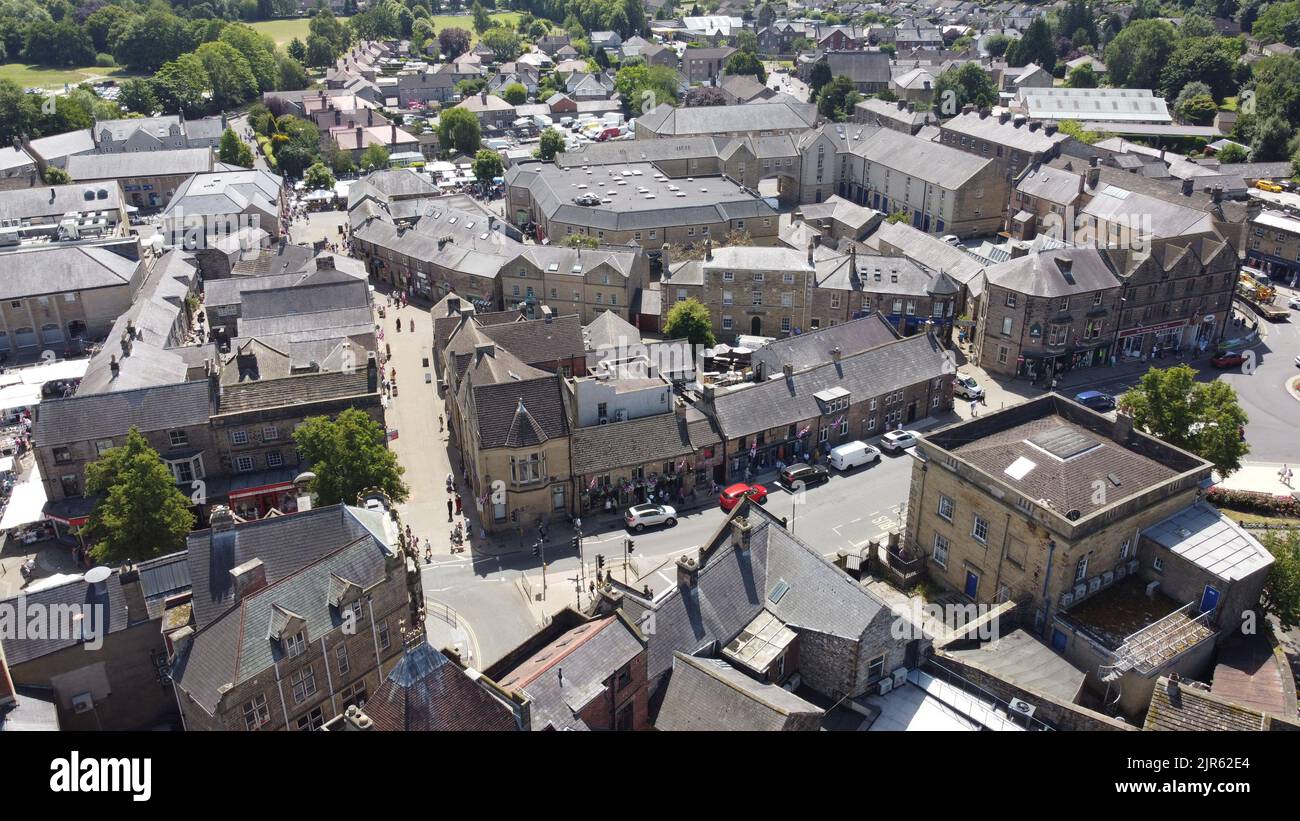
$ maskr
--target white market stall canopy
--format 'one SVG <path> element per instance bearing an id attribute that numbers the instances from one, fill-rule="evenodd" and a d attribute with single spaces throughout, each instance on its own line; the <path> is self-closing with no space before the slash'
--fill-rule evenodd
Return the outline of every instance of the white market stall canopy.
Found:
<path id="1" fill-rule="evenodd" d="M 91 360 L 87 359 L 63 360 L 48 364 L 40 364 L 25 368 L 18 372 L 24 384 L 40 386 L 47 382 L 84 378 Z"/>
<path id="2" fill-rule="evenodd" d="M 39 404 L 42 396 L 40 385 L 15 384 L 0 389 L 0 411 L 11 411 L 35 406 Z"/>
<path id="3" fill-rule="evenodd" d="M 43 510 L 47 501 L 47 496 L 38 470 L 33 469 L 25 480 L 14 487 L 0 522 L 0 530 L 6 531 L 40 521 L 43 517 Z"/>

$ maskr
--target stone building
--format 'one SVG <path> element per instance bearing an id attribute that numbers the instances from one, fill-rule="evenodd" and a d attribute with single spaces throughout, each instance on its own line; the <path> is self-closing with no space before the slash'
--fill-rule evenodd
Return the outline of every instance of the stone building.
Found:
<path id="1" fill-rule="evenodd" d="M 854 439 L 868 439 L 952 408 L 952 377 L 942 345 L 933 334 L 920 334 L 913 337 L 885 342 L 850 357 L 832 348 L 828 362 L 797 371 L 792 361 L 765 375 L 764 381 L 728 389 L 706 385 L 700 410 L 711 416 L 722 440 L 726 481 L 739 481 L 776 468 L 778 463 L 822 461 L 831 448 Z M 819 341 L 806 343 L 820 349 Z"/>
<path id="2" fill-rule="evenodd" d="M 211 529 L 190 534 L 188 549 L 194 596 L 187 612 L 175 619 L 165 637 L 171 652 L 171 669 L 186 730 L 315 730 L 351 706 L 366 703 L 403 655 L 403 631 L 415 623 L 423 597 L 413 555 L 402 541 L 399 524 L 388 512 L 337 505 L 254 522 L 239 522 L 224 507 L 213 511 Z"/>
<path id="3" fill-rule="evenodd" d="M 1092 248 L 1064 248 L 1051 251 L 1038 251 L 988 267 L 975 330 L 975 356 L 981 367 L 993 372 L 1039 379 L 1074 368 L 1107 364 L 1112 356 L 1120 309 L 1121 286 L 1108 254 Z"/>
<path id="4" fill-rule="evenodd" d="M 671 275 L 662 282 L 662 292 L 670 303 L 694 296 L 709 309 L 715 335 L 720 339 L 732 340 L 739 334 L 776 336 L 790 334 L 797 327 L 805 327 L 815 278 L 811 247 L 806 254 L 789 248 L 736 246 L 713 248 L 711 242 L 706 242 L 704 258 L 668 265 Z"/>
<path id="5" fill-rule="evenodd" d="M 1170 670 L 1203 676 L 1213 644 L 1238 630 L 1244 614 L 1257 606 L 1260 589 L 1272 559 L 1257 541 L 1199 499 L 1213 469 L 1208 462 L 1134 430 L 1127 416 L 1111 421 L 1054 393 L 923 436 L 916 450 L 903 551 L 911 561 L 923 563 L 931 580 L 981 605 L 1015 602 L 1025 623 L 1088 674 L 1088 684 L 1101 694 L 1118 687 L 1124 709 L 1134 713 L 1145 706 L 1157 675 Z"/>

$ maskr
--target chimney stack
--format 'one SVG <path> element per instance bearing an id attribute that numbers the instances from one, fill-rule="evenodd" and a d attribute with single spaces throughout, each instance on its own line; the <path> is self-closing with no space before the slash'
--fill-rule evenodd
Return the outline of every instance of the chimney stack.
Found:
<path id="1" fill-rule="evenodd" d="M 676 561 L 678 586 L 686 593 L 696 589 L 698 582 L 698 562 L 693 558 L 683 555 Z"/>
<path id="2" fill-rule="evenodd" d="M 264 564 L 261 559 L 253 558 L 233 568 L 229 572 L 233 584 L 236 601 L 241 601 L 247 596 L 267 586 L 267 582 Z"/>
<path id="3" fill-rule="evenodd" d="M 858 275 L 856 246 L 851 246 L 849 258 L 849 269 L 850 283 L 857 279 Z"/>
<path id="4" fill-rule="evenodd" d="M 831 356 L 832 362 L 837 363 L 841 361 L 842 352 L 841 348 L 837 346 L 831 350 Z"/>
<path id="5" fill-rule="evenodd" d="M 115 379 L 120 375 L 120 365 L 117 360 L 116 355 L 111 355 L 110 360 L 110 367 L 112 378 Z"/>
<path id="6" fill-rule="evenodd" d="M 784 377 L 788 379 L 792 378 L 794 371 L 793 364 L 788 362 L 782 365 L 782 368 Z"/>
<path id="7" fill-rule="evenodd" d="M 807 251 L 807 261 L 810 266 L 814 264 L 814 249 L 815 245 L 814 241 L 810 240 L 808 244 Z"/>
<path id="8" fill-rule="evenodd" d="M 712 261 L 713 257 L 713 250 L 712 241 L 711 237 L 705 240 L 705 257 L 706 261 Z"/>
<path id="9" fill-rule="evenodd" d="M 731 523 L 731 531 L 732 543 L 737 553 L 744 555 L 749 552 L 752 531 L 752 527 L 747 515 L 747 510 L 736 516 Z M 749 504 L 749 499 L 743 499 L 741 504 Z"/>
<path id="10" fill-rule="evenodd" d="M 661 247 L 660 254 L 661 277 L 667 277 L 670 273 L 670 266 L 671 262 L 670 255 L 670 247 L 666 242 Z"/>
<path id="11" fill-rule="evenodd" d="M 1182 180 L 1181 187 L 1181 195 L 1190 197 L 1193 193 L 1194 189 L 1194 179 L 1190 177 Z"/>
<path id="12" fill-rule="evenodd" d="M 1045 135 L 1052 136 L 1056 134 L 1058 130 L 1058 124 L 1054 123 L 1048 123 L 1043 126 Z"/>
<path id="13" fill-rule="evenodd" d="M 1000 124 L 1004 124 L 1008 122 L 1010 118 L 1010 112 L 1006 110 L 1002 110 L 998 115 L 998 119 Z"/>
<path id="14" fill-rule="evenodd" d="M 1042 124 L 1040 121 L 1034 121 L 1029 122 L 1028 127 L 1030 132 L 1036 132 Z"/>
<path id="15" fill-rule="evenodd" d="M 372 351 L 367 353 L 367 391 L 370 393 L 377 393 L 380 388 L 380 381 L 377 356 L 375 352 Z"/>
<path id="16" fill-rule="evenodd" d="M 1224 187 L 1220 184 L 1216 184 L 1213 189 L 1212 194 L 1212 201 L 1215 203 L 1219 203 L 1223 200 Z"/>
<path id="17" fill-rule="evenodd" d="M 335 261 L 333 255 L 325 255 L 317 258 L 315 267 L 317 271 L 323 271 L 335 269 Z"/>
<path id="18" fill-rule="evenodd" d="M 228 507 L 223 505 L 216 505 L 212 508 L 209 518 L 209 525 L 213 534 L 231 530 L 234 526 L 234 520 L 233 515 Z"/>

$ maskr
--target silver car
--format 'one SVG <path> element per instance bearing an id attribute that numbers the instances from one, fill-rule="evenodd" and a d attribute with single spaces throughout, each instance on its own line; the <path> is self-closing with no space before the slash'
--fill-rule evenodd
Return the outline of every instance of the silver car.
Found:
<path id="1" fill-rule="evenodd" d="M 676 512 L 674 508 L 666 505 L 648 504 L 641 504 L 630 507 L 625 514 L 625 520 L 627 528 L 640 532 L 648 526 L 661 525 L 671 527 L 676 524 Z"/>

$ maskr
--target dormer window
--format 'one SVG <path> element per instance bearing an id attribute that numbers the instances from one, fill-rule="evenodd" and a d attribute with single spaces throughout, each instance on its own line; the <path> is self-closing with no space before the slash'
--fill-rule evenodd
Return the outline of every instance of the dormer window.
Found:
<path id="1" fill-rule="evenodd" d="M 305 632 L 299 630 L 299 632 L 283 640 L 283 645 L 286 656 L 290 659 L 296 658 L 304 653 L 306 649 L 306 643 Z"/>

